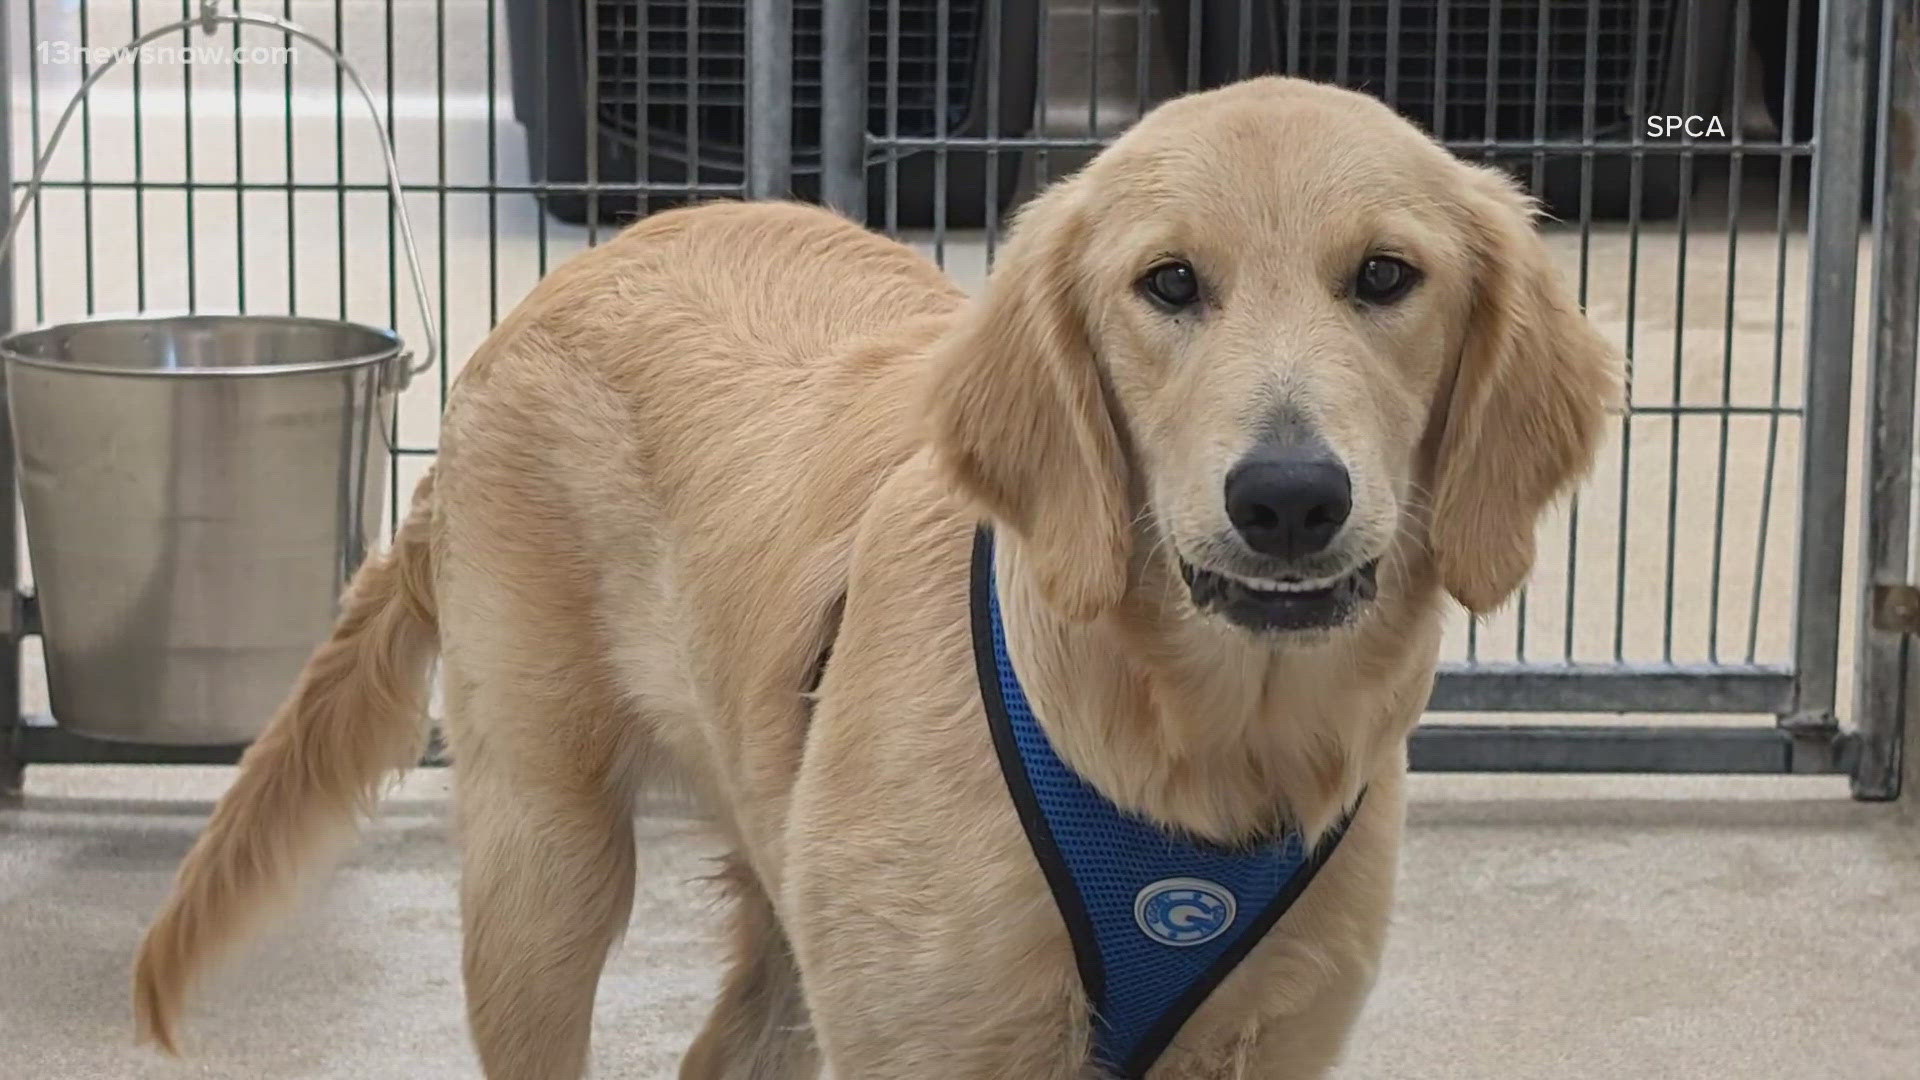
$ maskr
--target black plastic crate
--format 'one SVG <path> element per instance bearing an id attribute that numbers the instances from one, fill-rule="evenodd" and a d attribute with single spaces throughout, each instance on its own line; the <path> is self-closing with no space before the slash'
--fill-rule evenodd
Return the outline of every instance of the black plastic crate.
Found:
<path id="1" fill-rule="evenodd" d="M 596 177 L 607 184 L 646 182 L 660 186 L 737 185 L 743 180 L 746 137 L 746 0 L 582 0 L 558 5 L 516 0 L 509 7 L 516 116 L 527 129 L 530 162 L 535 181 L 580 182 L 587 179 L 589 131 L 597 135 Z M 987 0 L 947 0 L 945 99 L 940 96 L 938 0 L 869 0 L 868 125 L 872 134 L 922 138 L 946 135 L 976 138 L 990 133 Z M 817 200 L 820 192 L 822 0 L 794 0 L 793 195 Z M 1036 0 L 1000 0 L 998 135 L 1016 138 L 1030 131 L 1035 105 L 1035 43 L 1039 9 Z M 988 168 L 997 169 L 997 207 L 1006 208 L 1019 178 L 1019 152 L 949 149 L 945 221 L 952 226 L 977 226 L 985 220 Z M 907 228 L 933 224 L 938 154 L 902 151 L 897 164 L 899 222 Z M 628 192 L 602 191 L 594 201 L 604 221 L 681 203 L 688 197 L 664 193 L 644 200 Z M 889 167 L 878 153 L 869 170 L 869 221 L 884 221 Z M 591 202 L 584 193 L 549 193 L 545 203 L 557 217 L 585 222 Z M 890 78 L 889 33 L 897 36 L 897 76 Z M 889 124 L 889 100 L 895 102 L 897 119 Z"/>

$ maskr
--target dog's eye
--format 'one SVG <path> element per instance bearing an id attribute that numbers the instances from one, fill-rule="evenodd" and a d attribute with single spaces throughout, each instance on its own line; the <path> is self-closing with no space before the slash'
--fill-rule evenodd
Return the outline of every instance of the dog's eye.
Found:
<path id="1" fill-rule="evenodd" d="M 1353 284 L 1353 295 L 1362 302 L 1379 305 L 1390 304 L 1405 296 L 1420 279 L 1420 272 L 1404 261 L 1390 256 L 1376 255 L 1365 259 L 1357 271 Z"/>
<path id="2" fill-rule="evenodd" d="M 1200 284 L 1196 273 L 1188 263 L 1171 261 L 1159 265 L 1150 270 L 1141 281 L 1141 285 L 1151 297 L 1169 308 L 1185 308 L 1196 302 L 1200 295 Z"/>

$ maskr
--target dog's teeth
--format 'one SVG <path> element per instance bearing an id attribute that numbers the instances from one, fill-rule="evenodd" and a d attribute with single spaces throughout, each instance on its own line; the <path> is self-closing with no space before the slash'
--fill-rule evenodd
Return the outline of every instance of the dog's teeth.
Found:
<path id="1" fill-rule="evenodd" d="M 1242 580 L 1249 587 L 1258 591 L 1288 593 L 1318 591 L 1328 587 L 1328 583 L 1295 581 L 1282 581 L 1267 579 L 1250 578 Z"/>

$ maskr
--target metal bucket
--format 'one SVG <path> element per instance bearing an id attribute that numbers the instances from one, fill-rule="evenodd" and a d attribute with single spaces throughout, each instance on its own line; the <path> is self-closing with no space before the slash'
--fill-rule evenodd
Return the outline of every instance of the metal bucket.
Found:
<path id="1" fill-rule="evenodd" d="M 417 365 L 394 333 L 346 322 L 268 315 L 133 316 L 57 325 L 0 339 L 23 511 L 37 589 L 53 719 L 64 728 L 96 738 L 154 744 L 223 745 L 251 742 L 283 700 L 312 649 L 328 636 L 341 590 L 379 527 L 396 399 L 408 380 L 436 361 L 436 332 L 390 140 L 366 83 L 336 49 L 295 24 L 273 16 L 221 11 L 204 0 L 198 17 L 147 30 L 91 71 L 54 126 L 25 193 L 0 239 L 4 260 L 64 133 L 90 90 L 123 58 L 138 57 L 146 43 L 193 28 L 256 26 L 311 44 L 336 64 L 369 110 L 384 155 L 390 191 L 426 339 Z"/>
<path id="2" fill-rule="evenodd" d="M 61 726 L 92 737 L 145 743 L 222 744 L 250 741 L 285 696 L 309 653 L 330 631 L 340 590 L 378 530 L 389 461 L 385 442 L 407 358 L 395 334 L 355 324 L 292 317 L 193 315 L 99 320 L 55 326 L 2 339 L 21 497 L 38 593 L 52 712 Z"/>

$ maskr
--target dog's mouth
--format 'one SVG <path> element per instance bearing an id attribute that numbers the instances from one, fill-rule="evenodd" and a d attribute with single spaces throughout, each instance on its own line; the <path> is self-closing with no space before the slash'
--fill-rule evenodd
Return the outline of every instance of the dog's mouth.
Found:
<path id="1" fill-rule="evenodd" d="M 1326 630 L 1350 621 L 1362 603 L 1373 599 L 1377 592 L 1377 559 L 1334 578 L 1308 579 L 1246 577 L 1197 567 L 1180 558 L 1179 569 L 1197 609 L 1216 613 L 1243 629 L 1267 632 Z"/>

